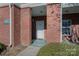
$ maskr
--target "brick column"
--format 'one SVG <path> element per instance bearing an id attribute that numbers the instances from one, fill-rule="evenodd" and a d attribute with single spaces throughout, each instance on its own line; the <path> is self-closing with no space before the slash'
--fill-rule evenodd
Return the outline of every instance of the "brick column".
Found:
<path id="1" fill-rule="evenodd" d="M 51 43 L 51 42 L 55 43 L 56 42 L 60 42 L 60 19 L 61 21 L 60 16 L 60 11 L 61 13 L 60 9 L 61 11 L 61 5 L 59 4 L 51 4 L 47 5 L 47 39 L 46 37 L 47 43 Z"/>
<path id="2" fill-rule="evenodd" d="M 30 44 L 31 42 L 31 8 L 25 8 L 21 9 L 21 41 L 22 45 L 26 46 Z"/>
<path id="3" fill-rule="evenodd" d="M 20 45 L 20 8 L 16 7 L 18 6 L 12 5 L 12 45 L 15 46 Z"/>

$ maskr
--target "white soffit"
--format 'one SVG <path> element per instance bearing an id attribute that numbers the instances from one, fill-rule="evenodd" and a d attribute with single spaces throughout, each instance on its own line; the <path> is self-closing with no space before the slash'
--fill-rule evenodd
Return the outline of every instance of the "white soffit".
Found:
<path id="1" fill-rule="evenodd" d="M 62 11 L 63 14 L 68 14 L 75 13 L 79 13 L 79 6 L 75 6 L 77 7 L 71 7 L 63 8 Z"/>
<path id="2" fill-rule="evenodd" d="M 62 6 L 62 8 L 71 7 L 79 6 L 79 3 L 63 3 Z"/>
<path id="3" fill-rule="evenodd" d="M 43 5 L 43 6 L 32 7 L 32 16 L 45 16 L 46 14 L 46 6 Z"/>
<path id="4" fill-rule="evenodd" d="M 16 5 L 21 8 L 29 7 L 33 7 L 45 5 L 48 3 L 17 3 L 14 5 Z"/>
<path id="5" fill-rule="evenodd" d="M 65 14 L 78 13 L 79 13 L 79 3 L 63 3 L 62 6 L 62 13 Z"/>
<path id="6" fill-rule="evenodd" d="M 21 8 L 29 7 L 33 7 L 45 5 L 48 3 L 13 3 L 16 5 Z M 8 6 L 10 4 L 8 3 L 0 3 L 0 7 Z"/>

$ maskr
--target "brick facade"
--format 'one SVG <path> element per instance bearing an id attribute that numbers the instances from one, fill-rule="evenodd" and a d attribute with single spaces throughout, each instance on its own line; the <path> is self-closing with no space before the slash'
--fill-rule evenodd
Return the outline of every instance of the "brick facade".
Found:
<path id="1" fill-rule="evenodd" d="M 14 46 L 16 46 L 22 44 L 24 46 L 26 46 L 30 44 L 31 42 L 31 9 L 29 8 L 25 8 L 21 9 L 14 5 L 12 7 L 12 41 Z"/>
<path id="2" fill-rule="evenodd" d="M 10 24 L 5 24 L 4 22 L 5 20 L 9 20 L 10 19 L 9 14 L 9 7 L 7 6 L 3 7 L 0 7 L 0 42 L 6 45 L 9 45 L 10 41 Z"/>
<path id="3" fill-rule="evenodd" d="M 12 12 L 12 45 L 16 46 L 22 44 L 23 46 L 27 46 L 31 44 L 32 40 L 32 17 L 30 16 L 32 16 L 31 12 L 31 8 L 26 7 L 28 8 L 18 8 L 17 6 L 13 5 L 12 6 L 12 10 L 11 8 Z M 45 38 L 47 42 L 47 43 L 56 42 L 60 42 L 60 19 L 61 21 L 60 16 L 60 11 L 61 13 L 60 9 L 61 10 L 60 4 L 48 4 L 47 6 L 46 4 L 47 14 L 45 17 L 45 23 L 46 21 L 45 26 L 45 33 L 44 31 L 45 35 Z M 4 19 L 9 19 L 9 7 L 4 7 L 6 8 L 0 8 L 0 17 L 1 21 L 0 19 L 0 25 L 2 25 L 0 29 L 0 42 L 4 43 L 4 44 L 8 45 L 10 41 L 9 38 L 10 34 L 9 36 L 9 32 L 10 30 L 9 25 L 6 25 L 2 22 L 4 22 Z"/>
<path id="4" fill-rule="evenodd" d="M 31 20 L 32 22 L 31 17 L 31 8 L 23 8 L 25 9 L 21 9 L 21 41 L 22 45 L 26 46 L 30 44 L 31 44 L 31 38 L 32 40 L 31 33 Z"/>
<path id="5" fill-rule="evenodd" d="M 48 43 L 55 42 L 53 43 L 57 42 L 60 42 L 60 19 L 61 21 L 60 16 L 60 14 L 61 10 L 60 12 L 61 8 L 60 4 L 51 4 L 47 5 L 47 28 L 46 33 L 47 31 L 47 37 L 46 35 L 47 39 L 46 39 Z"/>
<path id="6" fill-rule="evenodd" d="M 12 29 L 13 30 L 13 33 L 12 34 L 13 34 L 13 37 L 12 37 L 13 38 L 13 45 L 15 46 L 16 45 L 16 46 L 20 44 L 20 8 L 16 7 L 15 5 L 12 6 L 12 16 L 13 18 L 12 18 L 12 23 L 13 23 L 12 28 L 14 28 Z M 13 37 L 14 37 L 14 38 Z"/>

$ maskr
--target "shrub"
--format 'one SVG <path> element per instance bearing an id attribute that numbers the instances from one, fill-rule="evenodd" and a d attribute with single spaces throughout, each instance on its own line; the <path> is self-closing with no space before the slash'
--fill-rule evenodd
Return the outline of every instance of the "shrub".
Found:
<path id="1" fill-rule="evenodd" d="M 4 44 L 0 43 L 0 53 L 6 49 L 6 46 Z"/>

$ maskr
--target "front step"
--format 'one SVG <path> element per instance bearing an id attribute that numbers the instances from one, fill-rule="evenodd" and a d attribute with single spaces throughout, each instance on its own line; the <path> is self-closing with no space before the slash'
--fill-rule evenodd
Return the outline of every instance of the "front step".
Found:
<path id="1" fill-rule="evenodd" d="M 42 46 L 46 45 L 46 40 L 42 39 L 38 39 L 36 40 L 31 44 L 34 46 Z"/>

